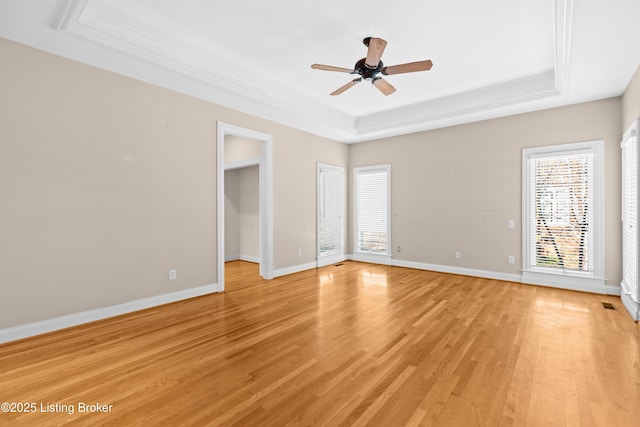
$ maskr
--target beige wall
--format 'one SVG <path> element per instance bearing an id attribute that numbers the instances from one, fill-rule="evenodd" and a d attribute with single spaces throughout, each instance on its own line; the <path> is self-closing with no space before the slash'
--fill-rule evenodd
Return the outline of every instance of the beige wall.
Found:
<path id="1" fill-rule="evenodd" d="M 290 140 L 295 142 L 287 145 L 279 144 L 274 147 L 274 216 L 281 219 L 274 224 L 274 239 L 275 253 L 280 257 L 275 260 L 275 269 L 316 262 L 316 201 L 317 163 L 325 163 L 348 168 L 348 145 L 340 143 L 326 143 L 321 137 L 300 139 L 300 135 L 291 131 Z M 301 249 L 303 255 L 297 256 L 297 249 Z"/>
<path id="2" fill-rule="evenodd" d="M 236 259 L 240 255 L 239 210 L 239 169 L 225 170 L 225 209 L 224 211 L 225 233 L 224 237 L 225 241 L 225 259 Z"/>
<path id="3" fill-rule="evenodd" d="M 239 170 L 239 245 L 240 255 L 251 258 L 260 258 L 260 249 L 259 245 L 260 241 L 260 226 L 259 203 L 260 198 L 259 187 L 259 166 L 254 166 L 245 168 Z"/>
<path id="4" fill-rule="evenodd" d="M 357 144 L 350 145 L 350 167 L 390 163 L 392 167 L 392 243 L 395 259 L 446 266 L 451 266 L 505 273 L 519 274 L 521 265 L 521 159 L 522 148 L 601 139 L 605 139 L 605 214 L 606 218 L 605 273 L 609 285 L 619 285 L 621 276 L 620 257 L 620 161 L 619 144 L 621 135 L 620 120 L 621 108 L 620 97 L 605 100 L 525 114 Z M 509 265 L 506 258 L 510 255 L 516 256 L 516 265 Z M 508 219 L 515 219 L 516 229 L 508 229 Z M 462 259 L 455 259 L 455 251 L 461 251 Z M 402 247 L 402 253 L 394 252 L 398 246 Z"/>
<path id="5" fill-rule="evenodd" d="M 216 120 L 273 135 L 275 268 L 291 267 L 312 260 L 315 254 L 315 162 L 347 165 L 346 145 L 78 63 L 0 38 L 0 169 L 0 237 L 0 258 L 3 266 L 0 329 L 214 283 L 216 276 Z M 178 280 L 168 281 L 168 269 L 177 269 Z M 297 248 L 303 248 L 303 257 L 297 257 Z"/>
<path id="6" fill-rule="evenodd" d="M 225 258 L 255 259 L 260 257 L 260 249 L 259 245 L 260 239 L 259 194 L 259 168 L 258 165 L 239 169 L 225 171 Z"/>
<path id="7" fill-rule="evenodd" d="M 640 118 L 640 68 L 639 66 L 626 89 L 622 97 L 622 127 L 623 133 L 632 125 L 634 121 Z"/>
<path id="8" fill-rule="evenodd" d="M 619 169 L 622 104 L 618 98 L 358 144 L 346 145 L 281 125 L 0 39 L 0 94 L 0 237 L 0 255 L 3 265 L 0 329 L 214 283 L 216 278 L 216 120 L 273 135 L 274 266 L 276 270 L 314 262 L 316 247 L 316 176 L 317 162 L 347 167 L 381 163 L 392 163 L 393 221 L 393 247 L 403 246 L 400 259 L 518 274 L 520 259 L 520 168 L 522 148 L 604 138 L 606 142 L 606 273 L 609 284 L 620 283 Z M 625 114 L 637 115 L 638 74 L 624 96 Z M 168 281 L 168 269 L 178 269 L 178 280 Z M 507 254 L 518 257 L 516 266 L 506 264 Z M 516 230 L 506 229 L 507 219 L 516 219 Z M 462 259 L 456 262 L 452 253 L 462 251 Z"/>
<path id="9" fill-rule="evenodd" d="M 224 150 L 225 164 L 233 163 L 246 160 L 261 159 L 262 143 L 261 141 L 230 135 L 225 135 L 225 145 Z"/>

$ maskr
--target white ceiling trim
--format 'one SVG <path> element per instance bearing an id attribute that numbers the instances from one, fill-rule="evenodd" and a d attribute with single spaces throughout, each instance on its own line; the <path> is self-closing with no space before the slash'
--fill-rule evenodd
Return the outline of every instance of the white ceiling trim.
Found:
<path id="1" fill-rule="evenodd" d="M 517 107 L 529 102 L 559 96 L 569 85 L 574 0 L 554 0 L 554 47 L 554 68 L 537 74 L 436 99 L 361 116 L 353 116 L 316 103 L 302 93 L 296 92 L 265 76 L 260 75 L 260 81 L 255 81 L 256 70 L 226 56 L 186 41 L 112 7 L 107 2 L 99 0 L 69 0 L 62 3 L 54 18 L 54 28 L 75 37 L 99 44 L 171 71 L 187 78 L 168 83 L 171 89 L 193 95 L 193 90 L 187 90 L 188 78 L 205 84 L 208 90 L 197 97 L 267 119 L 344 142 L 355 142 L 464 123 L 503 115 L 507 106 Z"/>
<path id="2" fill-rule="evenodd" d="M 453 117 L 465 117 L 478 115 L 487 110 L 540 99 L 558 95 L 558 91 L 555 86 L 555 73 L 553 69 L 538 74 L 514 80 L 480 88 L 445 97 L 416 104 L 400 107 L 391 112 L 387 111 L 368 115 L 357 120 L 356 129 L 366 135 L 387 131 L 394 128 L 412 126 L 423 124 L 422 131 L 437 123 L 439 128 Z"/>
<path id="3" fill-rule="evenodd" d="M 53 28 L 72 36 L 102 45 L 205 84 L 211 90 L 197 95 L 202 99 L 265 118 L 323 135 L 329 134 L 336 139 L 352 133 L 355 119 L 345 114 L 314 104 L 299 94 L 290 97 L 286 88 L 274 89 L 279 84 L 273 80 L 266 84 L 259 84 L 247 75 L 253 72 L 238 64 L 234 64 L 227 58 L 223 58 L 213 52 L 202 49 L 111 7 L 102 1 L 92 0 L 71 0 L 61 3 Z M 176 80 L 167 85 L 179 92 L 193 94 L 186 83 Z M 263 83 L 266 77 L 260 76 Z"/>
<path id="4" fill-rule="evenodd" d="M 573 28 L 574 10 L 574 0 L 554 0 L 554 27 L 555 69 L 556 75 L 555 86 L 559 94 L 562 94 L 568 86 L 570 73 L 571 45 Z"/>

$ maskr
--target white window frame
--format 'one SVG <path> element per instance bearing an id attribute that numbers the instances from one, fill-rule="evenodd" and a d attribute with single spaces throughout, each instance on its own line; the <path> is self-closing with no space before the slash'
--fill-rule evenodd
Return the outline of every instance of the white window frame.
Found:
<path id="1" fill-rule="evenodd" d="M 599 140 L 522 149 L 522 156 L 522 282 L 568 289 L 601 293 L 607 293 L 606 282 L 604 275 L 604 169 L 604 140 Z M 585 152 L 593 153 L 593 204 L 592 208 L 593 218 L 592 230 L 593 242 L 593 268 L 592 272 L 564 271 L 555 269 L 533 266 L 531 262 L 532 249 L 531 229 L 536 225 L 531 223 L 531 195 L 532 181 L 531 159 L 564 154 L 571 155 Z"/>
<path id="2" fill-rule="evenodd" d="M 640 177 L 639 157 L 638 152 L 640 141 L 638 134 L 640 127 L 640 118 L 625 132 L 621 143 L 622 155 L 622 204 L 621 208 L 623 233 L 622 234 L 622 256 L 623 272 L 621 284 L 621 301 L 632 317 L 636 321 L 640 320 L 640 278 L 638 257 L 638 244 L 640 240 L 638 212 L 639 203 L 638 184 Z M 635 215 L 628 216 L 627 211 L 628 207 L 627 202 L 627 197 L 631 197 L 631 204 L 635 205 Z M 628 180 L 632 180 L 636 191 L 629 191 Z M 626 170 L 627 161 L 631 161 L 633 165 L 630 171 Z M 628 253 L 629 245 L 632 246 L 631 254 Z M 631 155 L 627 150 L 632 146 Z M 636 264 L 629 266 L 629 261 Z"/>
<path id="3" fill-rule="evenodd" d="M 344 171 L 343 167 L 320 163 L 317 166 L 317 261 L 318 267 L 334 264 L 345 260 L 343 232 L 344 224 L 343 222 L 345 217 L 344 212 L 343 193 L 344 195 Z M 337 232 L 337 248 L 335 253 L 325 254 L 321 252 L 320 244 L 321 226 L 321 213 L 320 208 L 322 204 L 323 190 L 321 180 L 321 174 L 326 171 L 329 171 L 340 174 L 340 189 L 337 202 L 339 214 L 339 226 Z"/>
<path id="4" fill-rule="evenodd" d="M 383 264 L 391 264 L 391 249 L 392 245 L 391 226 L 391 164 L 382 164 L 376 165 L 353 168 L 353 225 L 353 259 L 357 261 L 369 262 Z M 358 250 L 358 201 L 359 197 L 357 185 L 357 179 L 360 174 L 372 172 L 383 171 L 386 173 L 387 194 L 386 203 L 387 207 L 386 228 L 387 242 L 385 254 L 373 253 Z"/>

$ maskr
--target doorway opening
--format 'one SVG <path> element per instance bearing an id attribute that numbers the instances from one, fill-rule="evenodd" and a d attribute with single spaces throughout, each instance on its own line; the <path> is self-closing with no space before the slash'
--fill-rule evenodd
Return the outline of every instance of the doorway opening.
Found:
<path id="1" fill-rule="evenodd" d="M 225 291 L 225 272 L 226 250 L 227 244 L 225 234 L 225 213 L 226 207 L 225 177 L 226 171 L 249 169 L 248 175 L 257 174 L 258 178 L 259 197 L 258 208 L 259 218 L 257 222 L 259 231 L 258 256 L 251 259 L 259 262 L 259 275 L 268 280 L 273 278 L 273 271 L 272 176 L 272 136 L 225 123 L 217 122 L 217 258 L 217 276 L 218 292 Z M 251 171 L 252 166 L 258 168 Z"/>
<path id="2" fill-rule="evenodd" d="M 343 236 L 344 236 L 343 211 L 343 167 L 318 163 L 317 168 L 317 263 L 318 267 L 339 263 L 345 260 Z"/>

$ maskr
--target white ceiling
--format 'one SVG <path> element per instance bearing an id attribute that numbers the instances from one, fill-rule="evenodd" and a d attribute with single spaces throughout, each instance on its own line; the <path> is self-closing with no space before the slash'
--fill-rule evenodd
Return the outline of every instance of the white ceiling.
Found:
<path id="1" fill-rule="evenodd" d="M 346 0 L 325 0 L 309 2 L 290 0 L 255 1 L 157 0 L 1 0 L 0 5 L 0 36 L 28 45 L 340 141 L 354 142 L 621 95 L 640 62 L 640 40 L 637 21 L 640 16 L 640 0 L 451 0 L 444 2 L 409 0 L 355 2 Z M 431 71 L 384 77 L 398 90 L 387 98 L 366 81 L 335 98 L 328 94 L 352 79 L 352 75 L 310 69 L 312 62 L 350 68 L 367 53 L 362 41 L 365 36 L 381 37 L 389 42 L 381 60 L 387 65 L 430 59 L 435 63 Z"/>

